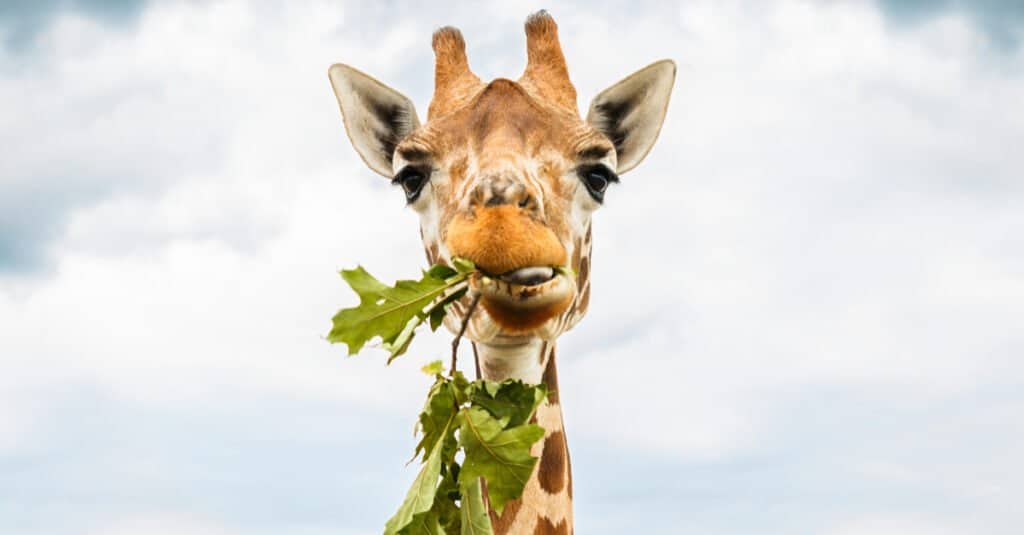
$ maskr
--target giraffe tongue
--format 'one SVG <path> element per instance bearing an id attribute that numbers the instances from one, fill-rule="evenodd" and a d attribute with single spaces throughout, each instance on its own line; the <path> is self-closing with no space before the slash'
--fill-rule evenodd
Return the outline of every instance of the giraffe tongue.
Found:
<path id="1" fill-rule="evenodd" d="M 544 283 L 552 279 L 555 274 L 554 268 L 550 267 L 527 267 L 511 271 L 504 274 L 500 275 L 500 279 L 506 282 L 526 286 L 532 286 Z"/>

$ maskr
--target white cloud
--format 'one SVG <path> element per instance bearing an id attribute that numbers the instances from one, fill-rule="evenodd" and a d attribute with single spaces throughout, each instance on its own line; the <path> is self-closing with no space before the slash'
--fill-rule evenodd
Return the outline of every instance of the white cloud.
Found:
<path id="1" fill-rule="evenodd" d="M 561 383 L 574 449 L 608 448 L 624 458 L 720 466 L 755 459 L 764 449 L 813 453 L 831 485 L 927 486 L 947 497 L 998 504 L 978 514 L 1007 519 L 1000 506 L 1022 496 L 1019 458 L 955 432 L 958 425 L 991 443 L 1019 444 L 1018 432 L 1005 428 L 1019 402 L 1024 296 L 1024 244 L 1013 230 L 1024 224 L 1024 192 L 1015 174 L 1024 164 L 1014 145 L 1023 135 L 1021 53 L 995 55 L 978 29 L 956 13 L 895 30 L 871 4 L 781 2 L 755 11 L 742 4 L 691 2 L 677 8 L 637 8 L 622 25 L 620 8 L 589 11 L 569 2 L 552 4 L 583 106 L 594 93 L 649 61 L 672 56 L 680 66 L 668 123 L 651 157 L 612 192 L 595 225 L 595 287 L 590 316 L 561 343 Z M 347 435 L 373 415 L 383 421 L 373 433 L 412 443 L 408 427 L 426 384 L 418 365 L 446 353 L 444 336 L 426 337 L 421 350 L 388 369 L 374 353 L 347 360 L 321 339 L 333 311 L 352 299 L 333 270 L 361 263 L 383 278 L 405 277 L 423 263 L 414 214 L 402 209 L 401 195 L 365 168 L 348 145 L 325 73 L 333 61 L 349 62 L 410 94 L 424 113 L 429 95 L 429 31 L 442 23 L 462 26 L 473 65 L 482 76 L 516 76 L 524 61 L 520 5 L 386 14 L 370 4 L 269 6 L 224 1 L 215 5 L 154 3 L 131 27 L 112 30 L 82 17 L 65 16 L 43 34 L 39 65 L 0 84 L 0 95 L 24 103 L 0 118 L 0 132 L 15 143 L 0 188 L 16 200 L 27 180 L 52 194 L 70 185 L 89 193 L 47 214 L 67 225 L 44 245 L 56 259 L 46 279 L 1 281 L 0 451 L 19 459 L 54 440 L 53 400 L 84 389 L 151 415 L 177 410 L 201 420 L 212 405 L 300 399 L 339 408 L 338 419 L 312 422 Z M 830 520 L 835 533 L 932 531 L 946 517 L 925 506 L 890 515 L 883 496 L 862 498 Z M 182 512 L 125 504 L 122 520 L 92 523 L 100 534 L 182 522 L 188 532 L 252 532 L 219 518 L 178 516 Z M 396 480 L 403 459 L 369 457 L 360 467 Z M 324 430 L 303 430 L 275 413 L 265 422 L 307 437 Z M 801 420 L 807 407 L 847 420 L 836 424 Z M 907 434 L 872 427 L 883 408 Z M 851 437 L 848 446 L 808 440 L 824 431 Z M 950 446 L 919 459 L 896 450 L 925 450 L 933 439 Z M 339 439 L 345 448 L 362 448 L 357 434 Z M 358 529 L 380 525 L 376 520 L 350 519 Z M 982 525 L 962 518 L 957 534 Z M 730 518 L 717 518 L 717 532 L 729 531 Z M 851 472 L 832 471 L 850 455 Z M 583 507 L 596 495 L 578 488 Z M 950 407 L 963 408 L 947 429 Z M 156 471 L 181 468 L 155 461 Z"/>
<path id="2" fill-rule="evenodd" d="M 125 535 L 143 533 L 155 535 L 187 533 L 198 535 L 228 535 L 236 532 L 216 523 L 193 518 L 187 515 L 154 513 L 127 515 L 123 518 L 112 521 L 106 526 L 92 532 L 91 535 Z"/>
<path id="3" fill-rule="evenodd" d="M 142 514 L 133 514 L 112 520 L 95 530 L 86 532 L 90 535 L 134 535 L 142 533 L 149 535 L 175 535 L 185 533 L 192 535 L 240 535 L 244 533 L 277 533 L 271 530 L 250 531 L 250 529 L 242 530 L 210 520 L 198 518 L 194 515 L 184 515 L 173 512 L 154 512 Z M 287 531 L 296 535 L 325 535 L 329 534 L 354 535 L 369 535 L 371 531 L 338 530 L 332 527 L 316 527 L 294 526 Z"/>
<path id="4" fill-rule="evenodd" d="M 869 516 L 852 520 L 838 528 L 828 531 L 828 535 L 947 535 L 973 533 L 974 531 L 942 523 L 938 523 L 928 519 L 907 515 L 869 515 Z"/>
<path id="5" fill-rule="evenodd" d="M 813 388 L 859 388 L 904 403 L 928 402 L 972 392 L 1005 376 L 1008 355 L 1024 350 L 1024 335 L 1015 327 L 1022 312 L 1020 259 L 1007 257 L 1008 229 L 1020 225 L 1024 199 L 1008 175 L 1024 161 L 1008 166 L 989 159 L 994 146 L 1005 156 L 1023 128 L 1016 119 L 1002 120 L 1012 101 L 1024 97 L 1018 80 L 990 67 L 979 35 L 964 20 L 949 16 L 902 35 L 887 30 L 881 16 L 866 5 L 784 3 L 765 12 L 763 20 L 706 3 L 681 8 L 682 32 L 655 31 L 659 23 L 642 19 L 609 47 L 627 47 L 618 57 L 639 57 L 643 33 L 663 35 L 660 51 L 679 50 L 682 61 L 669 123 L 647 166 L 626 177 L 596 225 L 595 293 L 591 316 L 564 346 L 585 352 L 586 358 L 563 371 L 566 395 L 586 408 L 583 429 L 618 443 L 654 446 L 697 458 L 755 451 L 773 423 L 772 404 L 779 394 Z M 626 396 L 603 397 L 626 375 Z M 978 94 L 1006 96 L 997 102 L 979 102 Z"/>

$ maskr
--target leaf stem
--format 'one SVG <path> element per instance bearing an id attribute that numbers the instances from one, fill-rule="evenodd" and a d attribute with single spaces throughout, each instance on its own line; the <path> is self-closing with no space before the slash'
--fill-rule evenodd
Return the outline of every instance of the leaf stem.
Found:
<path id="1" fill-rule="evenodd" d="M 481 295 L 479 292 L 473 292 L 473 297 L 464 317 L 460 329 L 452 343 L 452 348 L 451 363 L 449 372 L 449 376 L 453 377 L 456 370 L 457 358 L 457 352 L 460 341 L 468 326 L 473 313 L 479 302 Z"/>
<path id="2" fill-rule="evenodd" d="M 471 347 L 473 351 L 474 358 L 475 372 L 475 379 L 480 381 L 481 377 L 481 371 L 479 357 L 477 350 L 476 342 L 472 342 Z"/>

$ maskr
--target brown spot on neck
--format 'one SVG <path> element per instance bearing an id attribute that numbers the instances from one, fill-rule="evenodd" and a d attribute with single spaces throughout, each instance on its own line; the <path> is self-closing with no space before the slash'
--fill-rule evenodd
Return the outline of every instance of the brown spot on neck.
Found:
<path id="1" fill-rule="evenodd" d="M 591 288 L 588 284 L 583 290 L 577 304 L 576 310 L 585 313 L 588 309 L 591 291 Z"/>
<path id="2" fill-rule="evenodd" d="M 577 266 L 578 278 L 579 284 L 582 284 L 588 280 L 589 276 L 590 263 L 590 259 L 589 255 L 585 255 L 580 258 L 578 268 Z"/>
<path id="3" fill-rule="evenodd" d="M 555 349 L 551 348 L 550 355 L 542 377 L 542 383 L 547 387 L 548 393 L 548 402 L 554 404 L 559 404 L 558 384 Z"/>
<path id="4" fill-rule="evenodd" d="M 533 535 L 570 535 L 569 527 L 567 523 L 564 519 L 556 525 L 545 517 L 540 517 L 534 530 Z"/>
<path id="5" fill-rule="evenodd" d="M 567 449 L 564 432 L 559 429 L 545 439 L 542 453 L 537 474 L 541 488 L 547 492 L 553 494 L 560 492 L 565 488 L 568 480 L 567 463 Z"/>

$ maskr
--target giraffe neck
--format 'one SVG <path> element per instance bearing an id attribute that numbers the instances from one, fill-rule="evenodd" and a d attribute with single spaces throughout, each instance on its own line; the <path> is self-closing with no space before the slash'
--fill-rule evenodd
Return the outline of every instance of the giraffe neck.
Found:
<path id="1" fill-rule="evenodd" d="M 482 377 L 489 380 L 520 379 L 528 383 L 545 383 L 549 393 L 547 399 L 538 407 L 534 419 L 545 431 L 544 437 L 531 447 L 531 455 L 540 458 L 521 498 L 507 503 L 500 517 L 492 510 L 490 514 L 495 535 L 518 535 L 537 534 L 570 535 L 573 531 L 571 472 L 559 397 L 554 343 L 536 339 L 523 345 L 503 346 L 475 344 Z"/>

